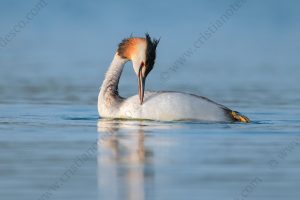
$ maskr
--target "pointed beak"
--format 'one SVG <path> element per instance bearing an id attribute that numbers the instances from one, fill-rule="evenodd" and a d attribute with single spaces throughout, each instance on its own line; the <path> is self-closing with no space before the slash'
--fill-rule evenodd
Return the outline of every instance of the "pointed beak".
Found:
<path id="1" fill-rule="evenodd" d="M 143 104 L 144 96 L 145 81 L 146 77 L 143 77 L 141 68 L 139 71 L 138 78 L 138 88 L 139 86 L 138 90 L 139 94 L 140 104 L 141 105 Z"/>

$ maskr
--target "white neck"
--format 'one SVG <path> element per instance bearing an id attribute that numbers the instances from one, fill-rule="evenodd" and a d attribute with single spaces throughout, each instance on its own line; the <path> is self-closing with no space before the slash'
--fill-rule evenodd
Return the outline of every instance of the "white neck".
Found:
<path id="1" fill-rule="evenodd" d="M 128 60 L 121 57 L 116 53 L 111 64 L 107 71 L 103 82 L 101 88 L 100 92 L 100 96 L 105 98 L 108 95 L 112 97 L 119 97 L 118 92 L 118 85 L 120 77 L 122 73 L 123 68 L 125 64 Z"/>

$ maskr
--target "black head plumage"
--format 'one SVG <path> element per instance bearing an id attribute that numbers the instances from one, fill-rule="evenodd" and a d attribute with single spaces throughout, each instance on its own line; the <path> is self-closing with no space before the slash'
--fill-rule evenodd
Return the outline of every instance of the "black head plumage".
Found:
<path id="1" fill-rule="evenodd" d="M 159 40 L 155 39 L 151 39 L 150 35 L 147 32 L 145 35 L 147 44 L 146 55 L 146 59 L 145 63 L 146 69 L 146 75 L 151 71 L 154 65 L 156 57 L 156 48 L 159 42 Z"/>

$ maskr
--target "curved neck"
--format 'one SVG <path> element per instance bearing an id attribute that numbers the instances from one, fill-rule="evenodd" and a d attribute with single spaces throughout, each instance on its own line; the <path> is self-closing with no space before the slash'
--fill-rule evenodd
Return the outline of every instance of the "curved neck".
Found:
<path id="1" fill-rule="evenodd" d="M 116 53 L 111 64 L 107 71 L 103 82 L 101 88 L 100 93 L 102 97 L 103 97 L 107 95 L 114 96 L 119 96 L 118 93 L 118 85 L 120 77 L 122 73 L 123 68 L 125 64 L 128 60 L 121 57 Z"/>

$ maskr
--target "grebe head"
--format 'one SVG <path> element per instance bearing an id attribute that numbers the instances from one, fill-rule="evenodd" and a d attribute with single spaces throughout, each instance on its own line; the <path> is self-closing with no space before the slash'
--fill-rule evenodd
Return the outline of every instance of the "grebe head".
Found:
<path id="1" fill-rule="evenodd" d="M 145 83 L 146 78 L 149 73 L 153 68 L 155 62 L 156 54 L 156 48 L 159 42 L 159 40 L 153 39 L 152 40 L 148 33 L 147 35 L 146 33 L 145 38 L 127 38 L 122 41 L 119 45 L 118 50 L 118 55 L 124 58 L 132 61 L 134 70 L 136 74 L 138 77 L 138 84 L 139 89 L 138 89 L 140 101 L 141 105 L 143 103 Z"/>

